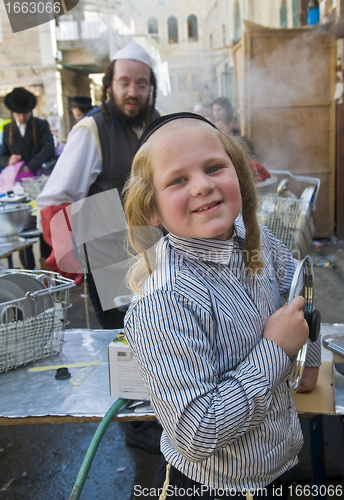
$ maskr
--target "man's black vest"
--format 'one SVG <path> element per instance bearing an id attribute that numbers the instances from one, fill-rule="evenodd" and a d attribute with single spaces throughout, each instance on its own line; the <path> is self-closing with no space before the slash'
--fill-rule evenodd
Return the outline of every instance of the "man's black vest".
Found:
<path id="1" fill-rule="evenodd" d="M 87 116 L 92 116 L 96 122 L 102 154 L 102 170 L 90 188 L 88 195 L 89 196 L 111 189 L 117 188 L 120 194 L 126 181 L 130 175 L 131 165 L 138 139 L 131 127 L 126 127 L 120 120 L 117 114 L 108 106 L 110 118 L 106 120 L 100 108 L 91 111 Z"/>

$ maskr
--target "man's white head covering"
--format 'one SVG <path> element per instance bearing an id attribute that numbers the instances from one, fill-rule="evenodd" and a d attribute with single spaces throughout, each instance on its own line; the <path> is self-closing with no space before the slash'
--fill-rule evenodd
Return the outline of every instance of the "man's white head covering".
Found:
<path id="1" fill-rule="evenodd" d="M 126 46 L 118 50 L 113 57 L 112 60 L 125 59 L 129 59 L 139 61 L 147 65 L 153 70 L 153 65 L 152 60 L 145 50 L 137 43 L 133 40 Z"/>

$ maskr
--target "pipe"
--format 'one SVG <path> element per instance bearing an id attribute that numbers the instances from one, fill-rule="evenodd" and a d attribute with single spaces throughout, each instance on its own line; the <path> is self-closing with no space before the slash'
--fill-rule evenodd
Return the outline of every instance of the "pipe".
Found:
<path id="1" fill-rule="evenodd" d="M 105 415 L 99 425 L 93 437 L 86 453 L 75 482 L 69 500 L 75 500 L 79 499 L 82 490 L 87 476 L 97 449 L 106 430 L 113 417 L 125 406 L 129 403 L 129 400 L 123 399 L 118 399 L 110 408 Z"/>

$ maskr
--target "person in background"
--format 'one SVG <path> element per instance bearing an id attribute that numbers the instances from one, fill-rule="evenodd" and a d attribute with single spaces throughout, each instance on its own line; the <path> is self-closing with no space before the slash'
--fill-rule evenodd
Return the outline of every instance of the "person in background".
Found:
<path id="1" fill-rule="evenodd" d="M 158 115 L 155 109 L 157 82 L 153 70 L 153 63 L 146 51 L 137 42 L 131 41 L 127 46 L 117 51 L 103 78 L 102 105 L 94 109 L 74 126 L 68 136 L 66 145 L 46 185 L 35 201 L 43 216 L 45 210 L 49 210 L 51 206 L 59 206 L 72 203 L 111 189 L 117 188 L 120 194 L 130 173 L 132 161 L 139 138 L 152 119 Z M 126 433 L 126 443 L 130 446 L 139 447 L 154 453 L 159 453 L 159 447 L 161 428 L 158 424 L 147 422 L 135 422 L 127 424 Z M 115 308 L 103 311 L 92 274 L 88 271 L 87 278 L 90 297 L 98 319 L 103 328 L 111 329 L 122 328 L 125 313 Z M 38 227 L 43 227 L 38 217 Z M 46 221 L 48 227 L 50 221 Z"/>
<path id="2" fill-rule="evenodd" d="M 254 147 L 252 143 L 246 136 L 242 136 L 234 131 L 234 116 L 225 113 L 218 116 L 214 121 L 215 126 L 225 135 L 229 137 L 235 135 L 240 142 L 243 148 L 246 152 L 248 157 L 248 163 L 250 167 L 256 183 L 263 182 L 267 179 L 271 177 L 271 175 L 265 167 L 256 159 Z"/>
<path id="3" fill-rule="evenodd" d="M 213 119 L 212 121 L 213 123 L 221 117 L 219 116 L 227 116 L 226 122 L 230 122 L 233 130 L 233 135 L 240 135 L 240 131 L 238 126 L 236 114 L 231 103 L 228 98 L 224 97 L 219 97 L 215 99 L 212 105 Z"/>
<path id="4" fill-rule="evenodd" d="M 41 168 L 42 164 L 54 158 L 55 153 L 53 136 L 50 131 L 48 121 L 33 117 L 32 112 L 37 103 L 36 97 L 24 88 L 20 87 L 15 89 L 4 97 L 4 102 L 7 108 L 11 111 L 12 119 L 10 123 L 4 126 L 3 133 L 3 140 L 0 152 L 0 163 L 3 167 L 14 164 L 20 161 L 24 162 L 20 172 L 30 172 L 34 174 Z"/>
<path id="5" fill-rule="evenodd" d="M 248 138 L 237 133 L 235 133 L 234 126 L 234 115 L 228 115 L 227 113 L 223 113 L 213 120 L 214 125 L 225 135 L 230 137 L 235 135 L 239 138 L 250 159 L 255 159 L 255 152 L 254 147 L 252 143 Z"/>
<path id="6" fill-rule="evenodd" d="M 234 111 L 231 103 L 228 98 L 224 97 L 218 97 L 213 101 L 212 108 L 212 113 L 214 117 L 215 121 L 219 116 L 226 114 L 233 122 L 234 116 Z"/>
<path id="7" fill-rule="evenodd" d="M 234 135 L 233 130 L 233 115 L 230 115 L 226 113 L 222 113 L 224 114 L 219 115 L 215 118 L 213 122 L 218 129 L 224 134 L 228 136 L 230 136 Z"/>
<path id="8" fill-rule="evenodd" d="M 7 108 L 11 111 L 12 119 L 10 123 L 4 126 L 3 135 L 3 140 L 0 152 L 0 164 L 4 167 L 23 161 L 24 163 L 19 172 L 25 174 L 36 174 L 41 168 L 43 164 L 52 161 L 55 156 L 54 140 L 49 128 L 49 123 L 45 120 L 40 119 L 33 116 L 32 112 L 37 103 L 37 98 L 23 87 L 13 88 L 13 91 L 5 96 L 4 101 Z M 35 269 L 36 265 L 32 247 L 32 245 L 20 251 L 20 261 L 24 268 L 30 270 Z M 51 249 L 41 236 L 40 243 L 41 260 L 43 261 L 50 253 Z M 32 224 L 35 228 L 35 222 L 33 223 L 25 229 L 31 229 Z"/>
<path id="9" fill-rule="evenodd" d="M 77 123 L 78 122 L 87 114 L 87 113 L 93 109 L 93 107 L 91 97 L 87 96 L 84 96 L 80 95 L 82 96 L 74 96 L 70 105 L 70 108 L 73 115 Z"/>

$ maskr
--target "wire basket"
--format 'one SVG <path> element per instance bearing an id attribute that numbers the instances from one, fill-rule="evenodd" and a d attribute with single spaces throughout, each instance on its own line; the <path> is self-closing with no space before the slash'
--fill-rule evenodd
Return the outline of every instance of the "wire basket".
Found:
<path id="1" fill-rule="evenodd" d="M 60 353 L 64 339 L 64 331 L 67 324 L 67 309 L 72 306 L 69 302 L 69 290 L 75 286 L 75 282 L 60 275 L 49 271 L 3 270 L 0 275 L 17 274 L 33 277 L 45 287 L 33 292 L 27 292 L 22 298 L 0 303 L 0 373 L 40 359 Z"/>
<path id="2" fill-rule="evenodd" d="M 276 190 L 265 195 L 260 195 L 258 190 L 258 221 L 264 224 L 274 235 L 278 239 L 283 242 L 296 258 L 301 259 L 307 255 L 309 247 L 315 232 L 316 212 L 316 205 L 318 193 L 320 185 L 320 180 L 316 178 L 294 175 L 287 171 L 270 171 L 271 174 L 275 176 L 281 181 Z M 287 181 L 289 188 L 279 195 L 278 191 L 283 181 Z"/>

